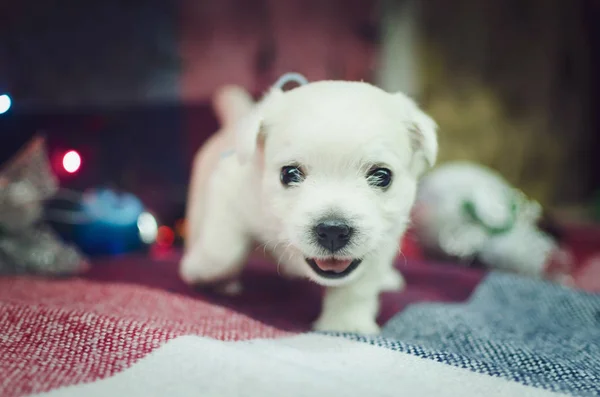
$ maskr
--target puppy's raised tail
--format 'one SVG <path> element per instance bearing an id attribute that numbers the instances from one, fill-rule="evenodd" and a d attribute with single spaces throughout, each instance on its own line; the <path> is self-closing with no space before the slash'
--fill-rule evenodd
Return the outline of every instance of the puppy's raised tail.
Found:
<path id="1" fill-rule="evenodd" d="M 248 114 L 253 107 L 255 102 L 247 90 L 242 87 L 235 85 L 227 85 L 218 89 L 213 96 L 213 108 L 216 114 L 221 127 L 221 128 L 225 127 L 226 128 L 235 125 L 240 119 Z"/>

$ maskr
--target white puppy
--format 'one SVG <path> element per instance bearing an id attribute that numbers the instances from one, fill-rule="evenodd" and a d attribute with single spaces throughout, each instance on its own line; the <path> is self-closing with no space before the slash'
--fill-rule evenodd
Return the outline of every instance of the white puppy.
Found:
<path id="1" fill-rule="evenodd" d="M 415 198 L 418 177 L 435 162 L 437 151 L 436 123 L 402 93 L 390 94 L 363 82 L 323 81 L 306 84 L 286 92 L 275 87 L 255 106 L 244 91 L 228 89 L 232 117 L 224 116 L 224 128 L 211 143 L 213 149 L 203 148 L 194 166 L 190 208 L 188 216 L 190 239 L 179 273 L 188 284 L 205 284 L 234 279 L 239 275 L 254 241 L 262 243 L 274 254 L 285 273 L 308 278 L 327 287 L 321 314 L 313 327 L 318 330 L 369 333 L 378 333 L 379 292 L 403 288 L 404 281 L 393 265 L 401 238 L 409 221 L 409 214 Z M 237 155 L 218 157 L 229 143 Z M 231 120 L 244 114 L 242 122 L 235 127 Z"/>

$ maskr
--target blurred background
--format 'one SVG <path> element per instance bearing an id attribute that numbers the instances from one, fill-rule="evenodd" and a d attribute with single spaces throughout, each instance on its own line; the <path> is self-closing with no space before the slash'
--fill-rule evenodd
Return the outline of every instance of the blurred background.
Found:
<path id="1" fill-rule="evenodd" d="M 389 91 L 401 90 L 415 97 L 440 124 L 440 163 L 452 160 L 472 160 L 496 169 L 510 182 L 548 208 L 577 208 L 591 204 L 600 190 L 600 115 L 596 110 L 600 88 L 600 0 L 551 1 L 547 0 L 448 1 L 436 0 L 225 0 L 213 1 L 119 0 L 4 1 L 0 3 L 0 94 L 10 95 L 12 107 L 0 116 L 0 148 L 5 160 L 11 151 L 38 131 L 46 135 L 51 163 L 63 187 L 78 190 L 104 186 L 133 193 L 166 224 L 174 226 L 183 214 L 192 155 L 202 142 L 218 128 L 209 101 L 214 90 L 223 84 L 238 83 L 259 95 L 284 72 L 299 71 L 310 80 L 337 79 L 370 81 Z"/>
<path id="2" fill-rule="evenodd" d="M 280 264 L 264 259 L 267 243 L 252 252 L 243 273 L 241 298 L 236 283 L 198 288 L 185 284 L 178 272 L 185 235 L 185 208 L 192 161 L 197 148 L 219 128 L 210 99 L 225 84 L 243 85 L 257 98 L 284 73 L 299 72 L 309 80 L 364 80 L 391 92 L 402 91 L 411 96 L 439 123 L 439 165 L 422 180 L 411 224 L 402 239 L 395 265 L 406 280 L 406 289 L 382 293 L 378 323 L 386 326 L 385 345 L 422 357 L 476 371 L 551 390 L 597 391 L 600 306 L 588 293 L 600 293 L 600 0 L 0 0 L 0 395 L 29 395 L 65 385 L 67 394 L 83 390 L 109 390 L 113 374 L 142 378 L 144 371 L 132 366 L 130 375 L 120 373 L 179 335 L 195 334 L 227 341 L 308 331 L 321 312 L 323 291 L 317 284 L 280 276 Z M 511 279 L 487 279 L 489 270 L 511 272 L 588 292 L 581 295 Z M 445 175 L 456 160 L 471 161 L 472 168 Z M 309 352 L 296 349 L 299 358 L 317 351 L 312 343 Z M 199 388 L 196 378 L 193 385 L 179 385 L 183 391 Z M 251 357 L 227 348 L 232 358 Z M 231 384 L 246 388 L 249 376 Z M 149 365 L 153 375 L 169 371 Z M 276 359 L 277 351 L 272 344 L 269 359 Z M 395 317 L 409 306 L 408 317 Z M 411 306 L 432 301 L 434 306 Z M 99 386 L 88 385 L 106 377 Z"/>

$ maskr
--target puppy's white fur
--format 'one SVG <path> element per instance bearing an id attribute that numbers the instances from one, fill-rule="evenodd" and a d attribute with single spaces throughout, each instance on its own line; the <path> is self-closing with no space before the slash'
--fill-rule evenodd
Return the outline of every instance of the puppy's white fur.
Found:
<path id="1" fill-rule="evenodd" d="M 253 240 L 257 240 L 271 250 L 286 274 L 309 278 L 327 288 L 320 317 L 313 326 L 318 330 L 369 333 L 378 333 L 376 318 L 379 308 L 379 292 L 402 288 L 405 282 L 392 265 L 415 198 L 418 177 L 435 162 L 437 151 L 436 123 L 402 93 L 391 94 L 362 82 L 323 81 L 308 84 L 286 92 L 274 88 L 256 105 L 252 104 L 247 94 L 239 89 L 229 89 L 227 96 L 232 110 L 222 117 L 224 127 L 199 153 L 194 166 L 188 215 L 190 241 L 180 267 L 180 275 L 189 284 L 203 284 L 232 279 L 239 275 Z M 342 251 L 343 257 L 363 260 L 356 270 L 341 279 L 324 278 L 316 274 L 306 262 L 306 258 L 320 258 L 325 254 L 310 235 L 317 221 L 333 212 L 351 221 L 355 229 L 351 242 Z M 384 166 L 393 172 L 393 182 L 386 190 L 368 184 L 367 175 L 370 168 Z M 284 187 L 280 180 L 281 168 L 291 164 L 301 166 L 305 175 L 304 181 L 296 186 Z M 237 156 L 218 157 L 230 145 L 235 145 Z M 235 128 L 231 121 L 242 120 Z"/>

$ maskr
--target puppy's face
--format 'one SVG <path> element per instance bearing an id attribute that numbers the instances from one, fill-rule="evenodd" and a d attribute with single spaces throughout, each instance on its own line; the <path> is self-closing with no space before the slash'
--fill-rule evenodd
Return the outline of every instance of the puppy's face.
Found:
<path id="1" fill-rule="evenodd" d="M 424 151 L 425 127 L 435 139 L 435 124 L 404 96 L 392 95 L 364 83 L 323 82 L 310 84 L 285 93 L 279 92 L 271 93 L 259 107 L 260 125 L 256 140 L 257 172 L 261 173 L 264 210 L 269 218 L 265 225 L 273 227 L 277 242 L 288 247 L 284 255 L 301 257 L 301 271 L 316 282 L 325 285 L 338 285 L 356 278 L 381 251 L 395 252 L 406 225 L 415 196 L 417 177 L 426 163 L 431 162 L 431 155 Z"/>

